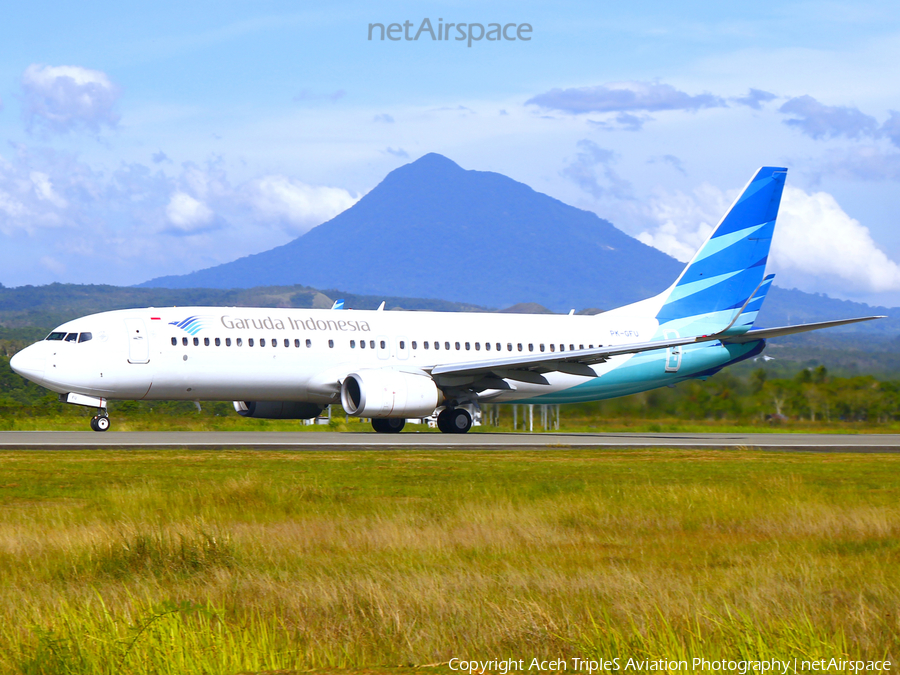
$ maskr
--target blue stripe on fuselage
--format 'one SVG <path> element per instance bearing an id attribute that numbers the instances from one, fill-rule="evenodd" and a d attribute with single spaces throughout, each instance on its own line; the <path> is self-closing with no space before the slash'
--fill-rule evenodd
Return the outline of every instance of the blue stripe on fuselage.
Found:
<path id="1" fill-rule="evenodd" d="M 740 344 L 725 344 L 714 342 L 684 347 L 679 372 L 669 373 L 665 371 L 666 358 L 664 351 L 637 354 L 618 367 L 600 376 L 565 390 L 532 398 L 508 402 L 512 403 L 555 404 L 586 402 L 617 397 L 654 389 L 701 376 L 705 376 L 724 367 L 759 354 L 766 344 L 763 340 Z"/>

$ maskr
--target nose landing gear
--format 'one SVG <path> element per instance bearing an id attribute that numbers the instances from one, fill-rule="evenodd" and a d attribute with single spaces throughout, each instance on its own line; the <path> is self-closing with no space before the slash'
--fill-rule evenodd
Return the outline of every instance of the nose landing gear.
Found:
<path id="1" fill-rule="evenodd" d="M 98 432 L 102 432 L 108 430 L 110 426 L 110 420 L 107 412 L 104 408 L 101 413 L 93 417 L 90 422 L 91 430 Z"/>

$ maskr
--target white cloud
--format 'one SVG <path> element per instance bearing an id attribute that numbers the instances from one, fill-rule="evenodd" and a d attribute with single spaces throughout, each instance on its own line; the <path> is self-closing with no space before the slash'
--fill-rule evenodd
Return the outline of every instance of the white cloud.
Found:
<path id="1" fill-rule="evenodd" d="M 57 275 L 60 275 L 65 273 L 67 269 L 66 265 L 58 260 L 50 256 L 42 256 L 39 261 L 42 266 L 51 272 Z"/>
<path id="2" fill-rule="evenodd" d="M 776 284 L 785 287 L 796 287 L 809 292 L 825 292 L 838 297 L 849 297 L 900 290 L 900 267 L 878 248 L 867 228 L 844 212 L 832 195 L 824 192 L 809 193 L 788 185 L 784 191 L 769 259 L 768 271 L 777 273 Z M 638 234 L 638 239 L 683 261 L 689 260 L 710 233 L 737 194 L 736 189 L 727 193 L 705 183 L 689 195 L 681 192 L 660 194 L 650 202 L 650 214 L 659 224 L 655 229 Z"/>
<path id="3" fill-rule="evenodd" d="M 30 174 L 30 178 L 34 188 L 35 194 L 41 199 L 60 209 L 65 208 L 67 204 L 66 200 L 56 193 L 54 190 L 49 176 L 45 173 L 33 170 Z"/>
<path id="4" fill-rule="evenodd" d="M 64 133 L 80 128 L 85 128 L 98 133 L 102 126 L 116 127 L 119 117 L 113 109 L 120 92 L 105 73 L 76 66 L 46 66 L 33 64 L 27 67 L 21 79 L 24 96 L 24 113 L 28 128 L 38 126 L 50 131 Z"/>
<path id="5" fill-rule="evenodd" d="M 276 220 L 287 223 L 295 233 L 300 234 L 332 218 L 356 203 L 358 199 L 345 190 L 331 187 L 311 186 L 297 180 L 279 175 L 270 175 L 250 182 L 246 189 L 248 201 L 253 209 L 263 218 Z"/>
<path id="6" fill-rule="evenodd" d="M 730 205 L 728 198 L 721 190 L 707 183 L 703 183 L 690 194 L 686 194 L 679 191 L 674 193 L 659 193 L 650 200 L 648 208 L 651 218 L 659 224 L 654 231 L 644 231 L 637 235 L 637 239 L 643 243 L 656 248 L 683 262 L 690 260 L 715 227 Z"/>
<path id="7" fill-rule="evenodd" d="M 180 191 L 173 194 L 165 210 L 168 219 L 177 229 L 187 232 L 198 230 L 210 224 L 215 214 L 205 204 L 185 193 Z"/>
<path id="8" fill-rule="evenodd" d="M 776 272 L 782 269 L 789 274 L 795 271 L 818 278 L 835 292 L 844 284 L 850 285 L 850 291 L 879 292 L 900 290 L 900 267 L 878 248 L 867 228 L 844 212 L 831 194 L 820 192 L 809 194 L 798 188 L 787 186 L 784 192 L 772 253 L 773 268 Z"/>
<path id="9" fill-rule="evenodd" d="M 655 112 L 673 110 L 685 110 L 696 111 L 703 108 L 726 106 L 722 98 L 706 93 L 692 96 L 670 85 L 658 82 L 637 82 L 631 81 L 576 88 L 562 89 L 557 88 L 530 98 L 525 104 L 574 114 L 594 112 L 635 112 L 640 111 Z"/>

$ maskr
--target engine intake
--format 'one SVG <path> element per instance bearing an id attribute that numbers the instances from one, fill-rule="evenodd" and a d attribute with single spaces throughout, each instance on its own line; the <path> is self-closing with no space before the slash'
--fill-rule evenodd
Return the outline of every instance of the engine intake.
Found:
<path id="1" fill-rule="evenodd" d="M 323 407 L 314 403 L 295 401 L 235 401 L 233 405 L 238 414 L 245 417 L 267 419 L 308 419 L 316 417 L 323 411 Z"/>
<path id="2" fill-rule="evenodd" d="M 372 369 L 360 371 L 349 375 L 344 379 L 341 389 L 341 399 L 344 409 L 348 414 L 360 417 L 378 418 L 397 417 L 424 417 L 432 414 L 439 403 L 440 393 L 430 376 L 393 371 Z"/>

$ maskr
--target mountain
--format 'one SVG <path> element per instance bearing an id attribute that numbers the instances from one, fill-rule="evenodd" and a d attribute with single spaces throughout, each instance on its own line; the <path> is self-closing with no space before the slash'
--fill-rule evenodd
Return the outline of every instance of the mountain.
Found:
<path id="1" fill-rule="evenodd" d="M 678 275 L 683 265 L 671 257 L 632 238 L 592 213 L 572 207 L 498 173 L 464 170 L 446 157 L 431 153 L 390 173 L 380 184 L 349 209 L 284 246 L 221 265 L 180 276 L 159 277 L 140 285 L 144 287 L 183 288 L 245 288 L 257 286 L 301 284 L 318 288 L 342 288 L 361 294 L 435 298 L 498 307 L 533 301 L 555 311 L 593 307 L 608 309 L 662 292 Z"/>

